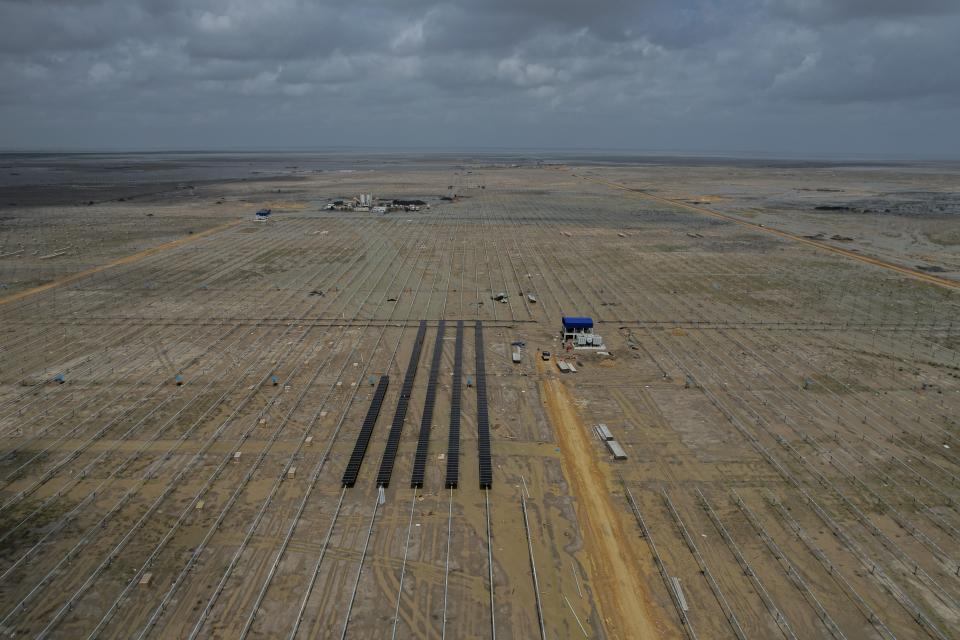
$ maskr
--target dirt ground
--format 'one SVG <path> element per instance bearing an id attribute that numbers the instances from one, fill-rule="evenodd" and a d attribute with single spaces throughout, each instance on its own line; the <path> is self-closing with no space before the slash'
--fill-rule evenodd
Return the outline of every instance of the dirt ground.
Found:
<path id="1" fill-rule="evenodd" d="M 957 166 L 590 157 L 260 155 L 24 158 L 15 183 L 0 185 L 0 632 L 47 637 L 662 638 L 952 638 L 960 624 L 960 467 L 957 417 L 960 407 L 960 255 L 954 239 Z M 480 489 L 475 326 L 482 322 L 494 485 Z M 420 212 L 328 212 L 326 202 L 363 193 L 428 203 Z M 382 374 L 391 378 L 354 487 L 341 482 Z M 458 321 L 463 321 L 458 487 L 446 488 L 453 403 Z M 601 353 L 560 344 L 561 316 L 589 316 L 607 348 Z M 406 402 L 392 476 L 381 492 L 376 479 L 396 410 Z M 403 383 L 420 320 L 428 321 L 423 347 L 408 394 Z M 614 461 L 592 428 L 606 423 L 628 457 Z M 426 446 L 424 487 L 410 487 L 415 453 Z M 575 374 L 538 359 L 542 349 L 575 364 Z M 435 348 L 438 352 L 435 397 L 427 395 Z M 267 223 L 251 219 L 265 205 L 274 209 Z"/>
<path id="2" fill-rule="evenodd" d="M 626 534 L 622 509 L 615 507 L 611 497 L 614 493 L 609 468 L 605 468 L 591 450 L 586 426 L 577 414 L 572 398 L 561 381 L 554 375 L 544 376 L 543 360 L 537 360 L 537 367 L 541 378 L 540 387 L 541 395 L 563 455 L 565 475 L 572 486 L 578 509 L 577 518 L 583 528 L 589 565 L 589 576 L 599 593 L 609 594 L 609 598 L 598 599 L 598 604 L 609 638 L 667 637 L 667 630 L 656 624 L 652 614 L 648 581 L 652 577 L 641 573 L 645 558 L 641 560 L 634 544 L 635 534 Z"/>

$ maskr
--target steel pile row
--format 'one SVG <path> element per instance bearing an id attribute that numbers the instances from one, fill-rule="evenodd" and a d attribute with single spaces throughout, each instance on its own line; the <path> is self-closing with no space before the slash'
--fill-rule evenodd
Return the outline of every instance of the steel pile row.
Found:
<path id="1" fill-rule="evenodd" d="M 429 445 L 429 440 L 435 404 L 438 377 L 443 348 L 443 340 L 445 329 L 445 323 L 442 319 L 439 323 L 435 341 L 424 406 L 411 480 L 411 488 L 423 488 L 425 469 Z"/>

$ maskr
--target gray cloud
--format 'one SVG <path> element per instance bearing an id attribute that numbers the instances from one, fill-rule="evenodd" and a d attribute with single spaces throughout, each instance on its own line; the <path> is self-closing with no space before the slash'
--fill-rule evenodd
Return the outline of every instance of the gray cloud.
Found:
<path id="1" fill-rule="evenodd" d="M 613 0 L 598 5 L 577 0 L 357 0 L 258 0 L 0 0 L 0 18 L 8 28 L 0 47 L 0 147 L 279 147 L 330 146 L 524 146 L 787 151 L 949 153 L 957 148 L 956 120 L 960 95 L 960 3 L 948 0 Z M 904 118 L 923 125 L 905 128 Z"/>

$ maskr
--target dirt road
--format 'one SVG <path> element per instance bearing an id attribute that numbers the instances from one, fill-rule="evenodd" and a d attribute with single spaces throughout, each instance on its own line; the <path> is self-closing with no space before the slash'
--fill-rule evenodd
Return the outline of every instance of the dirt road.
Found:
<path id="1" fill-rule="evenodd" d="M 51 289 L 75 282 L 91 275 L 119 266 L 133 263 L 161 252 L 187 244 L 237 225 L 243 221 L 238 219 L 209 229 L 164 243 L 79 272 L 67 275 L 44 284 L 11 295 L 0 299 L 0 305 L 8 304 Z"/>
<path id="2" fill-rule="evenodd" d="M 604 185 L 638 196 L 737 224 L 762 232 L 836 254 L 873 266 L 893 271 L 932 284 L 953 289 L 960 289 L 960 281 L 941 277 L 873 256 L 831 245 L 827 243 L 798 234 L 757 223 L 678 200 L 667 198 L 600 178 L 581 176 L 585 180 Z"/>
<path id="3" fill-rule="evenodd" d="M 657 625 L 651 612 L 653 607 L 645 578 L 639 569 L 644 563 L 635 550 L 642 541 L 624 526 L 622 516 L 625 508 L 614 506 L 611 494 L 613 482 L 609 472 L 595 454 L 586 428 L 577 412 L 566 386 L 553 375 L 545 374 L 545 364 L 538 359 L 541 396 L 561 449 L 563 470 L 576 500 L 577 518 L 582 528 L 588 560 L 589 575 L 608 637 L 626 639 L 665 638 L 661 623 Z M 666 637 L 677 635 L 669 632 Z"/>

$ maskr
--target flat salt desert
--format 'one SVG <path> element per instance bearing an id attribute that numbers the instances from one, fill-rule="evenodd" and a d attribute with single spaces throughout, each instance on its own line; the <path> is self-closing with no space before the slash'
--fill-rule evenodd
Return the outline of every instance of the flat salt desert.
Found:
<path id="1" fill-rule="evenodd" d="M 520 155 L 149 154 L 3 157 L 0 185 L 0 475 L 0 624 L 5 634 L 56 637 L 493 637 L 748 637 L 951 638 L 960 626 L 958 408 L 960 404 L 960 260 L 958 167 L 949 165 Z M 380 497 L 377 478 L 421 320 L 427 324 L 390 481 Z M 491 489 L 479 488 L 477 321 L 481 327 L 493 473 Z M 391 376 L 355 487 L 340 483 L 380 377 Z M 363 193 L 428 202 L 420 212 L 327 211 L 326 202 Z M 562 316 L 591 316 L 609 354 L 566 350 L 559 340 Z M 459 486 L 446 488 L 451 419 L 460 421 Z M 592 430 L 604 422 L 628 454 L 616 462 Z M 427 452 L 423 488 L 410 487 L 421 432 Z M 462 373 L 460 413 L 451 412 L 458 341 Z M 575 363 L 576 373 L 560 374 L 557 357 Z M 252 220 L 262 206 L 274 211 L 266 223 Z M 519 365 L 510 358 L 517 341 L 525 342 Z M 427 398 L 435 361 L 435 397 Z"/>

